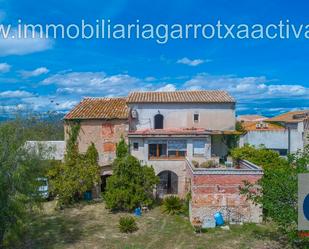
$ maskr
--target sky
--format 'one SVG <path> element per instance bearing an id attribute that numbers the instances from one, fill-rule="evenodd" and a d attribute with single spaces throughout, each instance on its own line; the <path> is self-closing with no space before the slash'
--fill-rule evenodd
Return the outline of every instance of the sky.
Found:
<path id="1" fill-rule="evenodd" d="M 65 113 L 86 96 L 102 97 L 125 96 L 131 91 L 141 90 L 146 91 L 173 91 L 177 90 L 218 89 L 227 90 L 237 101 L 237 114 L 260 114 L 271 116 L 291 110 L 302 109 L 309 109 L 309 40 L 301 39 L 277 40 L 246 40 L 234 39 L 218 40 L 192 39 L 174 40 L 164 44 L 159 44 L 153 40 L 130 39 L 112 40 L 93 39 L 89 40 L 78 39 L 74 40 L 64 39 L 31 39 L 9 40 L 0 39 L 0 115 L 7 115 L 19 110 L 25 110 L 37 112 L 55 111 Z M 25 23 L 58 24 L 80 23 L 81 18 L 93 24 L 96 19 L 109 19 L 115 23 L 135 23 L 137 19 L 145 23 L 157 24 L 190 23 L 215 23 L 219 20 L 229 24 L 277 23 L 281 20 L 287 20 L 296 24 L 309 24 L 308 12 L 309 2 L 305 1 L 254 0 L 250 1 L 230 0 L 207 1 L 199 0 L 157 1 L 118 0 L 108 1 L 104 0 L 88 1 L 73 0 L 62 1 L 58 0 L 40 1 L 0 0 L 0 24 L 16 24 L 19 18 Z"/>

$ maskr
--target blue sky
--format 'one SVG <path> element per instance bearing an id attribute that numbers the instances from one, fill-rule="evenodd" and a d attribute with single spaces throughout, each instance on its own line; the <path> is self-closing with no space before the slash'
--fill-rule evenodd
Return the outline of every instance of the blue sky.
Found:
<path id="1" fill-rule="evenodd" d="M 9 113 L 18 109 L 40 111 L 49 111 L 54 110 L 64 112 L 71 108 L 85 96 L 125 96 L 130 90 L 226 89 L 237 99 L 237 113 L 242 114 L 254 113 L 273 115 L 290 110 L 309 108 L 309 41 L 304 39 L 276 40 L 215 40 L 192 39 L 171 41 L 163 46 L 151 40 L 63 40 L 59 39 L 53 40 L 26 39 L 16 42 L 9 40 L 0 40 L 0 97 L 1 113 Z M 19 17 L 25 23 L 61 23 L 65 24 L 80 23 L 82 18 L 93 24 L 96 19 L 110 19 L 116 23 L 134 23 L 138 18 L 141 22 L 154 24 L 193 23 L 216 23 L 217 19 L 229 24 L 254 23 L 269 24 L 288 19 L 295 24 L 309 24 L 307 9 L 309 5 L 306 1 L 281 1 L 277 0 L 241 1 L 220 0 L 216 1 L 194 1 L 190 0 L 176 1 L 138 1 L 134 0 L 92 1 L 62 1 L 58 0 L 44 1 L 30 0 L 26 1 L 8 0 L 0 0 L 0 22 L 6 24 L 16 24 Z"/>

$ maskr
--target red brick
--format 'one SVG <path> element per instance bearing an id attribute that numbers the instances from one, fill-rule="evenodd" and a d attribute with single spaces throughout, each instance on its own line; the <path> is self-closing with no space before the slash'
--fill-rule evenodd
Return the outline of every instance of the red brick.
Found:
<path id="1" fill-rule="evenodd" d="M 107 142 L 108 143 L 104 143 L 103 146 L 103 151 L 106 152 L 115 152 L 116 150 L 116 145 L 115 143 Z"/>

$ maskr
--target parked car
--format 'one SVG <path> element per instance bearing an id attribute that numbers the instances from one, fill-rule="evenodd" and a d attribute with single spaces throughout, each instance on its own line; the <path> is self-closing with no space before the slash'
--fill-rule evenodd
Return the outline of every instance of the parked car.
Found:
<path id="1" fill-rule="evenodd" d="M 40 184 L 38 188 L 38 190 L 42 198 L 47 199 L 49 198 L 49 194 L 48 179 L 44 177 L 41 177 L 36 179 L 38 180 Z"/>

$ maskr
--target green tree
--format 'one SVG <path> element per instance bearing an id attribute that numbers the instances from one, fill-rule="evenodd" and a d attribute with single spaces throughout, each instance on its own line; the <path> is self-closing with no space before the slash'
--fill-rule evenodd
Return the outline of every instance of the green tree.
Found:
<path id="1" fill-rule="evenodd" d="M 64 163 L 59 164 L 49 170 L 48 175 L 50 180 L 50 184 L 52 192 L 58 195 L 59 199 L 59 205 L 64 206 L 72 203 L 80 199 L 83 193 L 91 189 L 99 183 L 99 176 L 98 153 L 93 143 L 89 146 L 86 153 L 82 154 L 78 152 L 78 142 L 77 138 L 79 133 L 80 125 L 78 124 L 73 124 L 69 132 L 69 138 L 67 142 L 67 147 Z"/>
<path id="2" fill-rule="evenodd" d="M 264 218 L 270 219 L 276 223 L 281 232 L 283 232 L 288 237 L 290 241 L 299 246 L 305 246 L 306 241 L 298 239 L 297 234 L 297 178 L 298 174 L 308 172 L 307 167 L 309 160 L 309 150 L 308 146 L 304 151 L 289 156 L 288 159 L 281 158 L 278 153 L 264 148 L 255 148 L 251 146 L 246 146 L 244 147 L 233 150 L 232 155 L 237 159 L 245 159 L 263 167 L 264 171 L 264 175 L 258 183 L 261 187 L 246 182 L 244 187 L 241 189 L 241 193 L 247 196 L 247 198 L 263 206 L 263 210 Z"/>
<path id="3" fill-rule="evenodd" d="M 141 205 L 151 205 L 153 202 L 153 191 L 155 186 L 159 180 L 155 174 L 153 168 L 146 165 L 142 166 L 139 160 L 128 154 L 124 148 L 128 148 L 127 147 L 123 139 L 118 145 L 116 154 L 118 155 L 113 163 L 113 175 L 107 179 L 106 193 L 103 195 L 106 202 L 106 207 L 113 210 L 122 210 L 129 211 Z"/>
<path id="4" fill-rule="evenodd" d="M 116 147 L 116 157 L 118 158 L 122 158 L 128 155 L 129 154 L 129 150 L 128 146 L 125 141 L 123 137 L 122 136 L 119 142 Z"/>
<path id="5" fill-rule="evenodd" d="M 44 161 L 42 161 L 44 151 L 35 152 L 26 147 L 25 143 L 29 136 L 29 130 L 18 120 L 2 123 L 0 125 L 0 248 L 4 247 L 4 244 L 10 240 L 17 240 L 18 236 L 21 235 L 26 225 L 27 218 L 29 218 L 30 210 L 35 206 L 39 204 L 41 197 L 38 190 L 39 184 L 38 177 L 42 177 L 46 166 Z"/>

